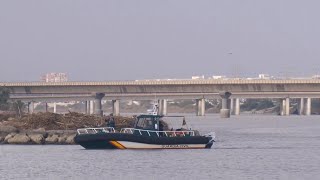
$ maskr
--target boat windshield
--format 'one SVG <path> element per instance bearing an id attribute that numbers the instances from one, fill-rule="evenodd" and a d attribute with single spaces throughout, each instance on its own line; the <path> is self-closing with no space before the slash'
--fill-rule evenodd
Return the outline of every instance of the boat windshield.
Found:
<path id="1" fill-rule="evenodd" d="M 135 127 L 136 129 L 151 130 L 159 130 L 159 122 L 162 116 L 152 115 L 139 115 L 136 120 L 134 128 Z"/>
<path id="2" fill-rule="evenodd" d="M 172 118 L 173 122 L 178 122 L 176 118 L 182 118 L 182 127 L 180 123 L 178 124 L 180 124 L 178 129 L 183 130 L 189 130 L 189 129 L 186 123 L 185 118 L 184 116 L 168 116 L 150 115 L 141 115 L 136 117 L 136 122 L 135 120 L 134 128 L 138 129 L 149 130 L 161 131 L 169 129 L 168 118 Z"/>

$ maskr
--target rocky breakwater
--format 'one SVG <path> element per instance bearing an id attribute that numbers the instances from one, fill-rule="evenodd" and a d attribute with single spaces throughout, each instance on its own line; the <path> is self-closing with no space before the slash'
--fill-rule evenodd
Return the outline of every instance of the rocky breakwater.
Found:
<path id="1" fill-rule="evenodd" d="M 74 144 L 74 140 L 73 140 L 76 134 L 76 131 L 72 130 L 46 130 L 42 128 L 35 130 L 20 130 L 12 126 L 0 126 L 0 144 L 36 144 L 40 145 L 49 144 L 70 144 L 68 145 Z"/>
<path id="2" fill-rule="evenodd" d="M 99 117 L 93 116 L 77 113 L 70 113 L 63 115 L 51 113 L 39 113 L 37 114 L 28 115 L 18 118 L 10 117 L 6 119 L 0 119 L 0 144 L 40 144 L 38 145 L 50 144 L 69 145 L 74 144 L 74 138 L 76 135 L 76 130 L 80 128 L 97 127 L 104 125 L 106 120 L 110 117 Z M 116 125 L 117 123 L 118 130 L 123 127 L 132 127 L 134 121 L 132 118 L 124 117 L 115 117 Z"/>

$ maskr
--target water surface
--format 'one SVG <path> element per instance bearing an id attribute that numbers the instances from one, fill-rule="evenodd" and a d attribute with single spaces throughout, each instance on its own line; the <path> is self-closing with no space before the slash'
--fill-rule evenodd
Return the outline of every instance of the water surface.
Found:
<path id="1" fill-rule="evenodd" d="M 67 146 L 47 145 L 43 146 L 25 145 L 0 145 L 0 179 L 129 179 L 255 179 L 320 179 L 320 116 L 292 116 L 288 117 L 270 116 L 241 116 L 223 120 L 213 114 L 203 117 L 188 116 L 187 121 L 190 127 L 198 129 L 203 133 L 215 131 L 217 140 L 212 149 L 198 150 L 85 150 L 79 146 Z M 180 122 L 172 122 L 172 124 L 178 126 Z"/>

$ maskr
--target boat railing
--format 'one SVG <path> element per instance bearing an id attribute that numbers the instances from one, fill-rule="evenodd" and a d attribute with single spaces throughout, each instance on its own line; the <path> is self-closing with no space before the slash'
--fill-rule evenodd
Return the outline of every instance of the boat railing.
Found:
<path id="1" fill-rule="evenodd" d="M 105 127 L 101 128 L 88 128 L 78 129 L 77 132 L 79 135 L 82 134 L 91 134 L 106 133 L 114 133 L 115 131 L 116 130 L 112 127 Z"/>
<path id="2" fill-rule="evenodd" d="M 191 136 L 195 136 L 195 132 L 191 130 L 184 131 L 161 131 L 147 130 L 131 128 L 122 128 L 120 132 L 123 133 L 134 134 L 136 132 L 141 135 L 145 135 L 150 136 L 155 135 L 159 137 L 178 137 Z"/>

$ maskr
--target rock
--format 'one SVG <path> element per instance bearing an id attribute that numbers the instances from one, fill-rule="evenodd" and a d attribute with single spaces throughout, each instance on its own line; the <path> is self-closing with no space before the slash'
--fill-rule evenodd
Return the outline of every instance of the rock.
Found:
<path id="1" fill-rule="evenodd" d="M 30 138 L 33 143 L 40 144 L 44 144 L 45 140 L 44 136 L 41 134 L 32 134 L 34 135 L 29 135 Z"/>
<path id="2" fill-rule="evenodd" d="M 76 133 L 76 131 L 74 130 L 48 130 L 47 133 L 48 131 L 49 135 L 56 134 L 60 136 L 64 135 L 68 135 L 66 134 L 71 135 Z"/>
<path id="3" fill-rule="evenodd" d="M 12 138 L 17 134 L 15 133 L 12 133 L 8 134 L 5 138 L 3 142 L 6 143 L 8 143 L 8 140 Z"/>
<path id="4" fill-rule="evenodd" d="M 67 139 L 67 136 L 63 135 L 64 136 L 60 136 L 58 140 L 58 143 L 61 144 L 65 144 Z"/>
<path id="5" fill-rule="evenodd" d="M 10 117 L 6 120 L 10 121 L 14 121 L 16 119 L 12 117 Z"/>
<path id="6" fill-rule="evenodd" d="M 2 144 L 3 143 L 5 138 L 1 136 L 0 137 L 0 144 Z"/>
<path id="7" fill-rule="evenodd" d="M 46 144 L 56 144 L 58 142 L 59 138 L 59 136 L 54 134 L 55 135 L 52 135 L 46 138 L 45 141 Z"/>
<path id="8" fill-rule="evenodd" d="M 76 135 L 75 134 L 73 135 L 68 136 L 68 138 L 66 140 L 66 144 L 75 144 L 74 139 Z"/>
<path id="9" fill-rule="evenodd" d="M 15 133 L 19 132 L 18 129 L 12 126 L 0 126 L 0 135 L 4 135 L 5 136 L 11 133 Z"/>
<path id="10" fill-rule="evenodd" d="M 40 132 L 45 132 L 47 131 L 43 128 L 39 128 L 33 131 Z"/>
<path id="11" fill-rule="evenodd" d="M 45 138 L 49 137 L 48 136 L 48 133 L 44 130 L 45 131 L 41 130 L 37 129 L 38 130 L 31 130 L 25 131 L 23 132 L 28 133 L 26 134 L 30 137 L 32 135 L 39 135 L 39 134 L 43 136 Z"/>
<path id="12" fill-rule="evenodd" d="M 7 140 L 9 141 L 6 141 L 10 144 L 28 144 L 32 141 L 31 140 L 26 134 L 16 134 L 15 136 Z"/>

